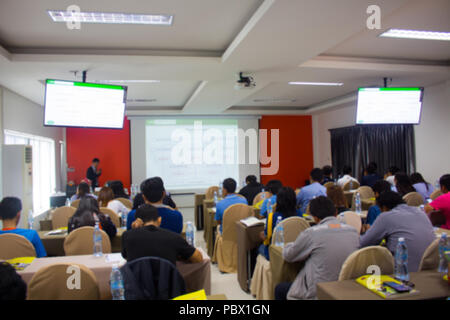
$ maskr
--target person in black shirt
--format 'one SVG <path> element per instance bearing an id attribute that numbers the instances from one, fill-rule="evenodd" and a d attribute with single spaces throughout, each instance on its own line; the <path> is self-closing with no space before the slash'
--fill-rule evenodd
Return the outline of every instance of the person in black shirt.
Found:
<path id="1" fill-rule="evenodd" d="M 136 211 L 136 219 L 132 226 L 134 228 L 122 234 L 122 257 L 129 261 L 144 257 L 158 257 L 169 261 L 175 264 L 177 260 L 186 260 L 193 263 L 197 263 L 203 261 L 203 257 L 200 251 L 189 245 L 183 237 L 176 233 L 158 227 L 161 225 L 161 218 L 156 207 L 149 204 L 143 204 Z"/>
<path id="2" fill-rule="evenodd" d="M 323 185 L 328 182 L 333 182 L 332 173 L 332 167 L 328 165 L 327 165 L 322 168 L 323 174 L 323 179 L 321 183 Z"/>
<path id="3" fill-rule="evenodd" d="M 87 170 L 86 174 L 86 178 L 90 180 L 92 188 L 95 192 L 95 188 L 98 187 L 98 178 L 101 174 L 102 170 L 101 169 L 97 169 L 98 167 L 99 162 L 100 162 L 98 158 L 94 158 L 92 162 L 92 164 Z"/>
<path id="4" fill-rule="evenodd" d="M 253 201 L 257 194 L 261 192 L 264 187 L 262 184 L 257 182 L 257 178 L 253 175 L 250 175 L 246 177 L 246 186 L 242 188 L 239 192 L 239 194 L 243 195 L 247 200 L 248 205 L 253 205 Z"/>
<path id="5" fill-rule="evenodd" d="M 382 179 L 382 177 L 377 174 L 377 164 L 374 162 L 370 162 L 365 170 L 364 175 L 362 178 L 361 182 L 361 186 L 366 186 L 373 187 L 373 186 L 377 181 Z"/>

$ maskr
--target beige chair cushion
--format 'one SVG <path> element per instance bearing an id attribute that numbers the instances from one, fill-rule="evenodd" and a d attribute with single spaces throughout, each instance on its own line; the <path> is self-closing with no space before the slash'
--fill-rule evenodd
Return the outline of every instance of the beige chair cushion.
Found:
<path id="1" fill-rule="evenodd" d="M 330 181 L 326 183 L 323 185 L 326 189 L 327 188 L 331 186 L 334 186 L 336 184 L 334 182 Z"/>
<path id="2" fill-rule="evenodd" d="M 434 200 L 440 196 L 443 195 L 442 191 L 440 190 L 434 190 L 430 196 L 430 199 Z"/>
<path id="3" fill-rule="evenodd" d="M 354 189 L 358 189 L 360 186 L 359 182 L 352 180 L 344 184 L 343 189 L 345 191 L 353 190 Z M 352 188 L 349 187 L 352 186 Z"/>
<path id="4" fill-rule="evenodd" d="M 431 270 L 437 270 L 439 265 L 439 239 L 435 239 L 429 246 L 425 251 L 421 259 L 421 261 L 419 265 L 418 271 Z"/>
<path id="5" fill-rule="evenodd" d="M 116 228 L 120 228 L 121 227 L 120 218 L 118 214 L 112 210 L 106 207 L 100 207 L 100 212 L 110 217 L 111 220 L 116 227 Z"/>
<path id="6" fill-rule="evenodd" d="M 236 222 L 253 215 L 253 208 L 244 204 L 234 204 L 226 209 L 223 215 L 223 231 L 221 235 L 217 227 L 218 233 L 217 231 L 216 241 L 213 254 L 213 262 L 217 261 L 219 270 L 223 272 L 232 273 L 237 273 L 237 245 Z"/>
<path id="7" fill-rule="evenodd" d="M 65 263 L 58 263 L 41 268 L 34 274 L 28 285 L 27 300 L 99 300 L 100 294 L 98 283 L 95 274 L 84 265 Z M 79 288 L 76 287 L 77 284 L 75 278 L 78 266 L 80 273 L 79 284 Z M 71 290 L 68 284 L 74 286 Z M 69 269 L 72 265 L 73 270 Z"/>
<path id="8" fill-rule="evenodd" d="M 374 265 L 378 266 L 382 275 L 391 275 L 394 271 L 394 259 L 391 253 L 387 248 L 379 246 L 370 246 L 358 250 L 349 255 L 342 265 L 338 280 L 340 281 L 359 278 L 358 277 L 368 274 L 367 269 L 369 266 Z"/>
<path id="9" fill-rule="evenodd" d="M 75 200 L 71 202 L 71 206 L 75 208 L 78 208 L 80 201 L 80 199 L 76 199 L 78 200 Z"/>
<path id="10" fill-rule="evenodd" d="M 355 208 L 355 201 L 356 193 L 359 192 L 360 194 L 360 198 L 361 200 L 375 198 L 375 195 L 371 187 L 367 186 L 360 186 L 353 194 L 352 201 L 352 205 L 351 207 L 354 212 Z"/>
<path id="11" fill-rule="evenodd" d="M 261 201 L 262 199 L 263 192 L 259 192 L 261 193 L 258 193 L 255 197 L 253 201 L 253 205 L 255 205 Z M 266 199 L 270 197 L 271 197 L 271 193 L 269 192 L 264 192 L 265 198 Z"/>
<path id="12" fill-rule="evenodd" d="M 219 188 L 218 186 L 212 186 L 208 188 L 205 193 L 205 199 L 213 199 L 214 197 L 214 192 L 217 192 L 218 194 Z"/>
<path id="13" fill-rule="evenodd" d="M 114 199 L 120 201 L 123 205 L 129 209 L 132 209 L 133 208 L 133 204 L 131 200 L 124 198 L 121 197 L 119 198 Z"/>
<path id="14" fill-rule="evenodd" d="M 338 215 L 338 220 L 342 221 L 342 222 L 355 228 L 360 234 L 362 225 L 361 217 L 355 212 L 349 211 L 345 211 Z"/>
<path id="15" fill-rule="evenodd" d="M 424 204 L 424 200 L 421 194 L 417 192 L 411 192 L 403 196 L 403 200 L 405 201 L 407 205 L 411 206 L 415 206 L 417 207 Z"/>
<path id="16" fill-rule="evenodd" d="M 309 223 L 303 218 L 295 216 L 296 217 L 290 217 L 281 221 L 283 227 L 284 235 L 284 242 L 287 243 L 294 242 L 297 238 L 299 234 L 310 227 Z M 276 235 L 279 230 L 275 227 L 271 242 L 274 246 L 276 239 Z M 272 222 L 276 224 L 276 221 Z"/>
<path id="17" fill-rule="evenodd" d="M 76 208 L 71 206 L 70 207 L 66 206 L 62 206 L 64 207 L 59 207 L 54 210 L 52 214 L 52 229 L 56 229 L 64 227 L 68 227 L 68 224 L 69 220 L 73 215 L 76 211 Z"/>
<path id="18" fill-rule="evenodd" d="M 65 238 L 64 243 L 64 250 L 66 256 L 75 255 L 86 255 L 93 254 L 93 245 L 94 247 L 93 239 L 94 227 L 86 226 L 74 230 Z M 102 235 L 102 253 L 111 253 L 111 244 L 109 236 L 102 230 L 100 230 Z"/>
<path id="19" fill-rule="evenodd" d="M 34 247 L 32 243 L 27 239 L 23 236 L 17 234 L 11 233 L 5 233 L 0 236 L 0 259 L 6 260 L 19 257 L 36 257 L 36 252 Z"/>

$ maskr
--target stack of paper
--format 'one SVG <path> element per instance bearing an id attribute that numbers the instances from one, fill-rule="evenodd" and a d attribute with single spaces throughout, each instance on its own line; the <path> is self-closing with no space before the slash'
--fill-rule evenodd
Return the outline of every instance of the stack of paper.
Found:
<path id="1" fill-rule="evenodd" d="M 248 227 L 262 224 L 263 226 L 265 223 L 265 219 L 260 220 L 255 217 L 248 217 L 248 218 L 240 220 L 242 223 Z"/>

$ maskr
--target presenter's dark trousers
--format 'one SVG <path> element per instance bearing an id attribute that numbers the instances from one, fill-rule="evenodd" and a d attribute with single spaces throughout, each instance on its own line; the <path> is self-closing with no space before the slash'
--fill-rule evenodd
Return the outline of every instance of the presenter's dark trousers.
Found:
<path id="1" fill-rule="evenodd" d="M 276 300 L 287 300 L 287 296 L 288 292 L 292 285 L 292 282 L 281 282 L 276 286 L 274 295 Z"/>

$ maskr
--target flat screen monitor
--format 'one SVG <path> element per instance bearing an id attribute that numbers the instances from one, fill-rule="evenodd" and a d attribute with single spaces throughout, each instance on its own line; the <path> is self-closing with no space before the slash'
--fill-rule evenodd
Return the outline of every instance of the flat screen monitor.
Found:
<path id="1" fill-rule="evenodd" d="M 123 128 L 124 116 L 126 103 L 127 87 L 116 85 L 47 79 L 46 83 L 44 113 L 44 126 L 79 127 L 121 129 Z"/>
<path id="2" fill-rule="evenodd" d="M 423 88 L 415 87 L 393 87 L 391 88 L 359 88 L 358 92 L 357 109 L 356 124 L 419 124 L 422 106 Z"/>

